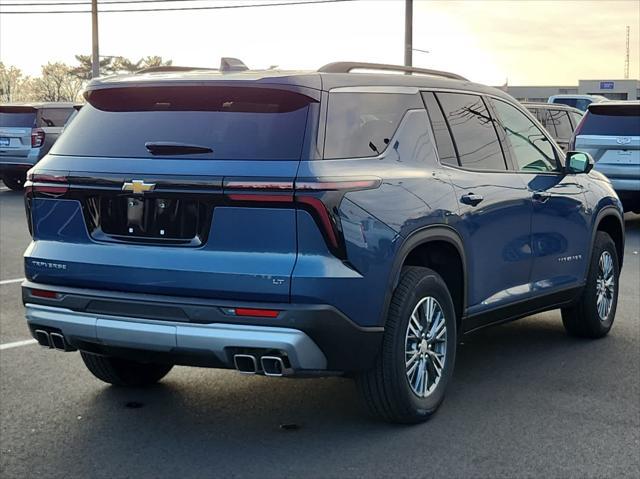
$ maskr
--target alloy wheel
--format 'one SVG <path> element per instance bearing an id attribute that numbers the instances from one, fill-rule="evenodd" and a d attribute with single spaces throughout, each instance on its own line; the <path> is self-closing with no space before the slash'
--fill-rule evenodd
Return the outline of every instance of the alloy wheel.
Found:
<path id="1" fill-rule="evenodd" d="M 613 259 L 609 251 L 603 251 L 599 259 L 598 273 L 596 281 L 596 292 L 597 296 L 596 301 L 597 310 L 601 321 L 607 320 L 612 308 L 615 289 L 615 279 Z"/>

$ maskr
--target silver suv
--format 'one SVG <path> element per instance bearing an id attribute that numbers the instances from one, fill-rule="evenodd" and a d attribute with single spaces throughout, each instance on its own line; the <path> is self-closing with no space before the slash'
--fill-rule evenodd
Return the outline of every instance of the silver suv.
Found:
<path id="1" fill-rule="evenodd" d="M 79 106 L 73 103 L 59 102 L 41 102 L 37 103 L 4 104 L 0 105 L 0 175 L 5 185 L 13 190 L 22 190 L 27 170 L 36 164 L 41 158 L 45 156 L 60 134 L 67 121 Z"/>
<path id="2" fill-rule="evenodd" d="M 599 103 L 593 103 L 588 106 L 588 110 L 583 120 L 575 131 L 571 149 L 590 153 L 595 161 L 595 169 L 608 177 L 621 200 L 626 211 L 632 211 L 640 213 L 640 101 L 611 101 Z"/>

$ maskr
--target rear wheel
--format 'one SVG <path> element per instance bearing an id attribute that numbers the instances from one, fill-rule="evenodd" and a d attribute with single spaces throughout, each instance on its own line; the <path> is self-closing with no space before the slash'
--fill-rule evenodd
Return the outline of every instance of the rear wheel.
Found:
<path id="1" fill-rule="evenodd" d="M 21 176 L 13 176 L 9 177 L 3 177 L 3 183 L 10 189 L 14 191 L 19 191 L 23 190 L 24 186 L 25 179 Z"/>
<path id="2" fill-rule="evenodd" d="M 586 284 L 579 300 L 573 306 L 562 309 L 562 318 L 564 326 L 569 334 L 580 337 L 599 338 L 605 336 L 612 327 L 616 311 L 618 294 L 619 266 L 615 244 L 609 235 L 599 231 L 596 236 Z"/>
<path id="3" fill-rule="evenodd" d="M 427 420 L 436 410 L 444 399 L 444 393 L 453 371 L 456 351 L 456 323 L 453 302 L 445 283 L 437 273 L 427 268 L 409 267 L 403 269 L 399 285 L 394 293 L 385 327 L 382 348 L 373 368 L 357 377 L 358 387 L 369 412 L 390 422 L 405 423 L 415 423 Z"/>
<path id="4" fill-rule="evenodd" d="M 81 351 L 81 356 L 86 366 L 93 375 L 104 382 L 118 386 L 148 386 L 156 383 L 165 376 L 172 369 L 173 365 L 146 363 L 93 354 Z"/>

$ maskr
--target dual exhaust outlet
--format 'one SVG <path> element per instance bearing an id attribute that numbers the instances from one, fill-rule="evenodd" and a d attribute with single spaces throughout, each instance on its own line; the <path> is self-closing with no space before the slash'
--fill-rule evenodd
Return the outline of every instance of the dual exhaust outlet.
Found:
<path id="1" fill-rule="evenodd" d="M 262 356 L 258 357 L 250 354 L 237 354 L 233 356 L 235 368 L 241 373 L 246 374 L 258 374 L 262 373 L 267 376 L 274 377 L 280 377 L 291 374 L 292 370 L 285 365 L 282 357 L 276 356 Z"/>
<path id="2" fill-rule="evenodd" d="M 34 333 L 35 338 L 41 346 L 63 351 L 72 351 L 74 350 L 66 341 L 63 335 L 59 333 L 55 332 L 50 332 L 40 329 L 36 329 Z"/>

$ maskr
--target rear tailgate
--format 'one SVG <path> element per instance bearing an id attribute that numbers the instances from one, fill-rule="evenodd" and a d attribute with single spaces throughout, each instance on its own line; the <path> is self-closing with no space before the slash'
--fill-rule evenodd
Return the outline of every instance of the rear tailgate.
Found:
<path id="1" fill-rule="evenodd" d="M 580 127 L 576 137 L 575 150 L 590 152 L 596 163 L 596 169 L 600 171 L 613 180 L 633 180 L 640 181 L 640 105 L 634 102 L 627 105 L 618 103 L 609 105 L 606 103 L 592 104 Z"/>
<path id="2" fill-rule="evenodd" d="M 31 149 L 31 134 L 36 122 L 36 109 L 31 107 L 13 106 L 0 106 L 0 157 L 4 156 L 19 157 L 26 157 Z"/>
<path id="3" fill-rule="evenodd" d="M 116 290 L 243 300 L 288 301 L 291 275 L 297 256 L 295 208 L 281 199 L 290 198 L 300 159 L 305 153 L 304 142 L 308 117 L 317 114 L 316 100 L 297 93 L 254 88 L 197 87 L 174 89 L 155 89 L 150 87 L 99 93 L 88 101 L 48 156 L 39 163 L 29 189 L 34 241 L 25 254 L 27 278 L 37 282 Z M 157 148 L 146 147 L 144 143 L 153 143 Z"/>

